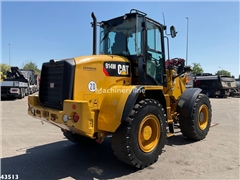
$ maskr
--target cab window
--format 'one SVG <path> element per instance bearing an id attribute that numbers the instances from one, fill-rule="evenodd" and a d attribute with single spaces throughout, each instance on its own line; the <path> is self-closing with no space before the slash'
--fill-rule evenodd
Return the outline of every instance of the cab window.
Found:
<path id="1" fill-rule="evenodd" d="M 163 84 L 164 65 L 163 58 L 162 48 L 161 33 L 159 26 L 152 22 L 148 21 L 147 21 L 146 25 L 147 31 L 147 75 L 156 80 L 158 84 Z"/>

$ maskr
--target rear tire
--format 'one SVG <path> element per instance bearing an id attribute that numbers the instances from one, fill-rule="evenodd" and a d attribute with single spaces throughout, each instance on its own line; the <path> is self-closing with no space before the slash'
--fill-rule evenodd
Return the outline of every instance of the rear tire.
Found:
<path id="1" fill-rule="evenodd" d="M 24 88 L 22 89 L 23 93 L 23 99 L 25 96 L 25 89 Z"/>
<path id="2" fill-rule="evenodd" d="M 179 122 L 181 131 L 184 136 L 190 139 L 197 140 L 201 140 L 205 138 L 209 131 L 210 126 L 211 124 L 211 120 L 212 114 L 211 105 L 208 97 L 204 94 L 202 94 L 200 93 L 195 101 L 192 115 L 191 119 L 188 119 L 180 116 L 179 118 Z"/>
<path id="3" fill-rule="evenodd" d="M 158 156 L 162 153 L 162 150 L 166 142 L 166 116 L 164 110 L 162 106 L 158 101 L 151 99 L 146 99 L 136 103 L 128 118 L 124 121 L 114 133 L 111 139 L 112 144 L 112 148 L 114 152 L 118 159 L 130 165 L 141 169 L 146 167 L 154 163 L 158 160 Z"/>
<path id="4" fill-rule="evenodd" d="M 21 99 L 23 99 L 25 97 L 24 93 L 24 89 L 22 88 L 20 88 L 20 94 L 18 98 Z"/>

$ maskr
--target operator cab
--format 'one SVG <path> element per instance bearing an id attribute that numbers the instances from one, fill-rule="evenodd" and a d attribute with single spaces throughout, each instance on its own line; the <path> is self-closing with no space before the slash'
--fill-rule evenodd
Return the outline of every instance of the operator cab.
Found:
<path id="1" fill-rule="evenodd" d="M 133 9 L 128 13 L 123 16 L 106 21 L 102 21 L 100 24 L 101 33 L 100 31 L 100 54 L 119 55 L 125 57 L 130 60 L 131 64 L 132 78 L 132 84 L 162 85 L 166 86 L 165 52 L 164 45 L 164 31 L 167 27 L 145 16 L 148 15 L 147 14 L 137 10 Z M 173 33 L 177 34 L 175 31 Z"/>

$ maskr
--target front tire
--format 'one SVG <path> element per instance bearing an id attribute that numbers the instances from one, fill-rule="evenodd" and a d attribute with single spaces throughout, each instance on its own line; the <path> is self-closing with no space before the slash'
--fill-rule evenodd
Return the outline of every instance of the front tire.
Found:
<path id="1" fill-rule="evenodd" d="M 142 100 L 135 105 L 129 116 L 119 127 L 113 134 L 111 140 L 112 144 L 112 148 L 114 152 L 118 159 L 130 165 L 141 169 L 146 167 L 154 163 L 158 160 L 158 157 L 161 153 L 166 141 L 166 117 L 165 112 L 162 106 L 158 101 L 151 99 Z"/>
<path id="2" fill-rule="evenodd" d="M 189 119 L 180 116 L 179 118 L 179 122 L 181 131 L 184 136 L 190 139 L 197 140 L 201 140 L 205 138 L 209 131 L 210 126 L 211 122 L 212 113 L 211 106 L 209 99 L 205 94 L 202 94 L 200 93 L 195 101 L 193 110 L 192 117 Z"/>

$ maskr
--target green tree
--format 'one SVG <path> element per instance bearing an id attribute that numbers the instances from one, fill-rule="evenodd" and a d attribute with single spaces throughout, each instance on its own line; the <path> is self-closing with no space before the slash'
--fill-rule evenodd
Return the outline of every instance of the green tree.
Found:
<path id="1" fill-rule="evenodd" d="M 215 75 L 222 75 L 227 76 L 231 76 L 231 73 L 225 70 L 220 70 L 216 72 Z"/>
<path id="2" fill-rule="evenodd" d="M 193 69 L 192 67 L 193 71 L 192 72 L 194 75 L 203 73 L 204 72 L 200 64 L 201 63 L 193 63 Z"/>
<path id="3" fill-rule="evenodd" d="M 6 64 L 2 63 L 4 64 L 0 64 L 0 71 L 4 74 L 8 71 L 10 70 L 10 66 Z"/>
<path id="4" fill-rule="evenodd" d="M 38 69 L 37 65 L 33 62 L 32 61 L 28 61 L 28 62 L 23 64 L 23 69 L 25 69 L 34 70 L 37 75 L 40 75 L 41 74 L 41 70 L 39 69 Z"/>

